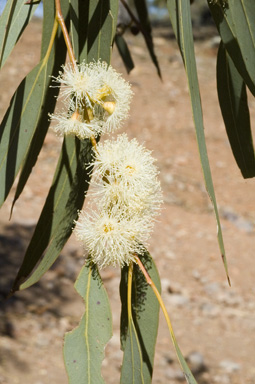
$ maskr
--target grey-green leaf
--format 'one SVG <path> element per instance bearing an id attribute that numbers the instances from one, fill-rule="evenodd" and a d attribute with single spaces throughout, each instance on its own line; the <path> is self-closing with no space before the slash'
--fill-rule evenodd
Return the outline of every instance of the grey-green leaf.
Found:
<path id="1" fill-rule="evenodd" d="M 15 281 L 12 291 L 26 288 L 37 282 L 40 278 L 51 266 L 55 261 L 67 240 L 71 235 L 74 222 L 77 218 L 78 214 L 78 210 L 82 207 L 84 200 L 84 194 L 87 190 L 89 185 L 90 175 L 87 168 L 87 164 L 91 161 L 91 144 L 89 140 L 81 141 L 72 136 L 64 138 L 62 149 L 52 185 L 42 212 L 29 245 L 22 264 Z M 41 260 L 32 275 L 28 277 L 40 259 Z M 44 257 L 40 258 L 46 250 Z"/>
<path id="2" fill-rule="evenodd" d="M 88 36 L 86 47 L 89 61 L 96 60 L 100 59 L 109 63 L 111 59 L 112 47 L 113 39 L 115 35 L 118 7 L 118 3 L 116 0 L 104 1 L 98 0 L 94 0 L 89 3 L 89 11 Z"/>
<path id="3" fill-rule="evenodd" d="M 157 72 L 160 78 L 161 78 L 161 73 L 159 65 L 156 54 L 155 53 L 152 35 L 151 27 L 147 5 L 145 0 L 134 0 L 134 2 L 138 15 L 139 18 L 141 31 L 144 37 L 150 56 L 157 70 Z"/>
<path id="4" fill-rule="evenodd" d="M 209 163 L 205 139 L 202 110 L 196 66 L 191 20 L 190 7 L 190 2 L 186 0 L 168 0 L 167 4 L 174 32 L 179 46 L 187 76 L 192 108 L 200 159 L 202 167 L 206 188 L 213 205 L 217 223 L 218 237 L 218 241 L 226 273 L 229 283 L 230 283 L 222 233 L 219 215 L 216 200 Z"/>
<path id="5" fill-rule="evenodd" d="M 112 319 L 110 306 L 107 294 L 104 287 L 96 266 L 87 261 L 80 273 L 75 284 L 75 287 L 80 296 L 84 299 L 85 305 L 85 312 L 78 327 L 72 331 L 66 334 L 64 345 L 64 357 L 66 369 L 68 374 L 69 384 L 103 384 L 104 381 L 101 375 L 101 366 L 104 355 L 104 350 L 106 344 L 112 336 Z"/>
<path id="6" fill-rule="evenodd" d="M 245 84 L 234 64 L 223 45 L 222 43 L 219 48 L 217 64 L 217 86 L 219 101 L 226 129 L 233 153 L 244 178 L 255 177 L 255 159 L 250 120 L 248 104 Z"/>
<path id="7" fill-rule="evenodd" d="M 147 384 L 151 383 L 153 370 L 155 347 L 157 337 L 159 314 L 159 304 L 151 288 L 147 283 L 143 275 L 137 265 L 134 265 L 132 288 L 132 309 L 133 321 L 128 321 L 127 304 L 127 279 L 128 267 L 122 268 L 122 274 L 120 288 L 120 294 L 122 306 L 121 317 L 121 345 L 124 352 L 121 374 L 121 384 L 137 384 L 142 383 Z M 160 280 L 157 269 L 153 260 L 148 252 L 139 256 L 147 271 L 156 285 L 160 292 Z"/>
<path id="8" fill-rule="evenodd" d="M 18 0 L 14 1 L 8 0 L 1 16 L 0 17 L 0 69 L 1 69 L 12 50 L 22 34 L 25 28 L 31 19 L 35 11 L 38 6 L 38 3 L 25 4 L 25 0 Z"/>
<path id="9" fill-rule="evenodd" d="M 48 75 L 52 72 L 52 55 L 50 55 L 50 59 L 41 61 L 29 74 L 21 83 L 11 100 L 10 105 L 4 117 L 0 127 L 0 183 L 1 187 L 0 194 L 0 207 L 8 194 L 23 161 L 27 154 L 39 120 L 44 108 L 44 97 L 51 80 Z"/>
<path id="10" fill-rule="evenodd" d="M 127 44 L 123 36 L 121 35 L 116 34 L 115 38 L 115 42 L 126 69 L 128 74 L 129 74 L 134 67 L 134 64 L 132 58 Z"/>
<path id="11" fill-rule="evenodd" d="M 208 4 L 215 22 L 220 34 L 225 47 L 237 68 L 251 92 L 255 95 L 255 73 L 254 69 L 255 65 L 255 27 L 254 23 L 255 3 L 253 0 L 229 0 L 224 8 L 216 4 L 213 4 L 208 0 Z"/>
<path id="12" fill-rule="evenodd" d="M 31 173 L 33 167 L 36 163 L 39 154 L 43 145 L 44 140 L 50 124 L 49 114 L 53 112 L 55 108 L 58 94 L 59 94 L 59 87 L 47 87 L 44 97 L 43 108 L 33 137 L 26 157 L 22 164 L 19 180 L 15 193 L 12 208 L 22 192 L 27 181 Z M 48 0 L 44 0 L 44 14 L 43 25 L 42 54 L 41 58 L 42 60 L 47 50 L 50 40 L 55 18 L 54 13 L 54 3 Z M 53 54 L 52 71 L 51 76 L 57 76 L 61 65 L 62 65 L 65 60 L 66 54 L 66 46 L 61 31 L 59 30 L 52 48 Z M 65 18 L 69 8 L 66 6 L 62 7 L 62 12 Z"/>

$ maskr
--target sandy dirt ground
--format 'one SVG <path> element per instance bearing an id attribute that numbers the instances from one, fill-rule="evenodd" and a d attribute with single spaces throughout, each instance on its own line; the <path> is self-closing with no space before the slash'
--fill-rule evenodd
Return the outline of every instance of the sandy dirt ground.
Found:
<path id="1" fill-rule="evenodd" d="M 232 284 L 231 288 L 227 285 L 216 237 L 216 224 L 210 201 L 205 190 L 199 159 L 186 79 L 179 53 L 169 29 L 155 29 L 155 45 L 164 80 L 160 81 L 146 51 L 142 37 L 127 36 L 136 66 L 129 76 L 124 74 L 131 83 L 135 94 L 129 119 L 122 130 L 131 138 L 135 137 L 153 152 L 158 164 L 164 197 L 164 204 L 160 219 L 151 238 L 149 249 L 156 262 L 162 281 L 162 293 L 180 345 L 184 354 L 188 359 L 198 382 L 204 384 L 255 384 L 255 288 L 254 237 L 255 213 L 254 180 L 243 180 L 231 152 L 217 101 L 215 73 L 217 51 L 212 40 L 213 34 L 204 29 L 197 31 L 196 49 L 198 70 L 204 114 L 205 130 L 209 156 L 222 225 Z M 84 261 L 83 251 L 73 236 L 67 244 L 52 269 L 33 287 L 17 294 L 8 301 L 1 304 L 0 313 L 0 384 L 66 384 L 67 380 L 62 357 L 63 334 L 77 325 L 84 310 L 84 306 L 81 299 L 74 290 L 73 284 Z M 8 292 L 19 266 L 50 187 L 62 140 L 50 130 L 38 162 L 21 197 L 16 204 L 12 220 L 8 220 L 15 185 L 0 214 L 0 293 L 2 297 Z M 1 73 L 0 114 L 4 114 L 11 96 L 19 82 L 37 62 L 39 57 L 41 24 L 37 21 L 30 25 Z M 102 372 L 107 384 L 118 383 L 122 356 L 119 340 L 119 325 L 120 307 L 118 291 L 120 273 L 118 269 L 108 268 L 101 273 L 110 298 L 113 313 L 114 335 L 106 349 Z M 153 384 L 159 384 L 184 382 L 163 316 L 161 316 L 156 351 Z M 112 63 L 117 70 L 126 73 L 118 53 L 114 50 Z M 251 115 L 254 122 L 255 106 L 254 100 L 250 99 Z"/>

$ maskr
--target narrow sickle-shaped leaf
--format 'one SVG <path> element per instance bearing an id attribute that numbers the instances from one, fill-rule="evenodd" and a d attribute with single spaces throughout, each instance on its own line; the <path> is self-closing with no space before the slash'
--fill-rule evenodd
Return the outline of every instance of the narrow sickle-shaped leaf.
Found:
<path id="1" fill-rule="evenodd" d="M 112 45 L 114 36 L 115 36 L 118 7 L 118 2 L 115 0 L 109 0 L 105 1 L 97 0 L 90 1 L 89 12 L 88 37 L 85 48 L 87 51 L 88 61 L 100 59 L 110 64 L 112 49 Z"/>
<path id="2" fill-rule="evenodd" d="M 22 34 L 25 28 L 31 19 L 35 11 L 39 4 L 25 4 L 25 0 L 8 0 L 1 16 L 0 17 L 0 69 L 1 69 L 12 50 Z"/>
<path id="3" fill-rule="evenodd" d="M 129 74 L 134 67 L 134 64 L 132 58 L 127 44 L 123 36 L 121 35 L 116 34 L 115 38 L 115 42 L 126 69 L 128 74 Z"/>
<path id="4" fill-rule="evenodd" d="M 80 141 L 74 137 L 70 136 L 65 138 L 52 185 L 42 212 L 34 233 L 17 276 L 13 287 L 13 291 L 26 288 L 37 282 L 40 278 L 51 266 L 55 261 L 67 240 L 71 235 L 74 222 L 77 219 L 78 211 L 82 207 L 84 200 L 84 192 L 88 189 L 90 176 L 86 165 L 91 161 L 91 144 L 89 140 Z M 28 278 L 29 274 L 31 273 L 45 251 L 47 251 L 32 275 Z"/>
<path id="5" fill-rule="evenodd" d="M 44 140 L 50 124 L 49 114 L 53 112 L 55 108 L 58 94 L 59 94 L 59 87 L 47 87 L 44 97 L 43 103 L 44 107 L 41 112 L 35 132 L 25 159 L 22 165 L 18 184 L 15 193 L 12 208 L 21 194 L 32 171 L 33 166 L 35 165 L 39 154 L 42 148 Z M 44 0 L 43 36 L 42 42 L 41 55 L 42 61 L 50 42 L 51 36 L 51 32 L 53 28 L 55 18 L 54 15 L 54 3 L 50 0 Z M 61 65 L 65 61 L 66 53 L 66 46 L 60 30 L 57 35 L 52 49 L 53 53 L 52 71 L 50 74 L 50 67 L 48 73 L 49 79 L 53 76 L 57 76 Z M 69 9 L 66 6 L 61 8 L 65 19 Z"/>
<path id="6" fill-rule="evenodd" d="M 151 27 L 147 5 L 145 0 L 134 0 L 134 2 L 138 15 L 141 27 L 141 31 L 144 37 L 150 56 L 157 70 L 158 75 L 161 79 L 161 73 L 159 65 L 156 54 L 155 54 Z"/>
<path id="7" fill-rule="evenodd" d="M 207 151 L 205 140 L 203 120 L 202 109 L 199 88 L 196 65 L 191 21 L 190 6 L 190 2 L 186 0 L 168 0 L 167 3 L 172 24 L 179 46 L 187 76 L 190 95 L 197 140 L 201 164 L 207 191 L 213 205 L 217 223 L 218 241 L 227 277 L 230 285 L 227 264 L 220 221 L 211 174 Z"/>
<path id="8" fill-rule="evenodd" d="M 233 61 L 237 69 L 240 73 L 253 95 L 255 95 L 255 72 L 254 68 L 255 64 L 255 28 L 254 24 L 255 4 L 254 0 L 241 0 L 237 1 L 233 0 L 228 0 L 225 7 L 214 4 L 208 0 L 208 4 L 216 25 L 218 29 L 225 47 Z"/>
<path id="9" fill-rule="evenodd" d="M 250 118 L 245 84 L 243 80 L 221 42 L 218 53 L 217 68 L 217 85 L 219 101 L 226 129 L 233 153 L 244 178 L 255 177 L 255 157 L 250 122 Z"/>
<path id="10" fill-rule="evenodd" d="M 128 318 L 127 293 L 128 267 L 122 268 L 122 274 L 120 286 L 120 294 L 122 306 L 121 317 L 121 345 L 124 352 L 121 374 L 121 383 L 126 384 L 137 384 L 142 383 L 147 384 L 151 383 L 153 370 L 155 347 L 157 336 L 159 316 L 159 304 L 153 292 L 147 283 L 143 275 L 137 265 L 134 265 L 132 288 L 132 318 Z M 145 252 L 140 258 L 160 292 L 160 280 L 156 266 L 149 253 Z"/>
<path id="11" fill-rule="evenodd" d="M 85 312 L 78 327 L 65 335 L 64 350 L 64 358 L 69 380 L 69 384 L 103 384 L 104 381 L 101 375 L 101 366 L 104 355 L 104 350 L 106 344 L 112 336 L 112 322 L 111 311 L 109 301 L 100 276 L 96 266 L 87 261 L 80 273 L 75 284 L 75 287 L 80 296 L 84 299 L 85 305 Z"/>
<path id="12" fill-rule="evenodd" d="M 22 163 L 28 152 L 38 122 L 42 111 L 44 107 L 43 103 L 46 90 L 50 83 L 49 72 L 49 66 L 52 62 L 50 58 L 50 64 L 47 59 L 39 63 L 20 84 L 12 99 L 9 107 L 0 126 L 0 183 L 1 187 L 0 194 L 0 207 L 8 195 L 8 194 Z"/>

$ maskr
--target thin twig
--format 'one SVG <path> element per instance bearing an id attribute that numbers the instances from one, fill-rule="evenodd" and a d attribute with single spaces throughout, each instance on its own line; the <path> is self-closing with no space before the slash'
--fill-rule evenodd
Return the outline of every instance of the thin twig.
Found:
<path id="1" fill-rule="evenodd" d="M 61 0 L 55 0 L 56 12 L 56 18 L 62 30 L 63 35 L 64 37 L 68 52 L 70 60 L 72 64 L 74 69 L 76 68 L 76 61 L 74 53 L 72 46 L 67 29 L 65 23 L 61 8 L 60 1 Z"/>
<path id="2" fill-rule="evenodd" d="M 129 322 L 132 318 L 132 284 L 133 268 L 133 264 L 132 262 L 129 266 L 128 271 L 128 285 L 127 298 L 127 302 L 128 316 Z"/>

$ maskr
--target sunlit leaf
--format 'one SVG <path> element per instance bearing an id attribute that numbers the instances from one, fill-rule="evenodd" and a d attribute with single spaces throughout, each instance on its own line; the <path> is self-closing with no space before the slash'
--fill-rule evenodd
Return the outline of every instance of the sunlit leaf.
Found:
<path id="1" fill-rule="evenodd" d="M 44 60 L 39 63 L 20 84 L 11 101 L 0 127 L 0 183 L 1 187 L 0 194 L 0 205 L 3 203 L 8 194 L 23 161 L 27 154 L 42 112 L 45 107 L 44 102 L 45 93 L 51 81 L 49 75 L 52 71 L 53 58 L 51 54 L 49 60 Z"/>
<path id="2" fill-rule="evenodd" d="M 102 384 L 104 381 L 101 375 L 101 366 L 104 355 L 104 350 L 106 344 L 112 336 L 112 322 L 111 311 L 109 301 L 100 276 L 96 267 L 87 262 L 82 269 L 76 282 L 75 287 L 80 296 L 84 299 L 85 305 L 85 312 L 78 327 L 65 335 L 64 350 L 64 358 L 66 369 L 68 374 L 69 384 Z"/>
<path id="3" fill-rule="evenodd" d="M 224 263 L 226 274 L 229 282 L 228 270 L 220 221 L 216 200 L 209 163 L 205 139 L 202 110 L 196 66 L 191 20 L 190 7 L 190 2 L 185 0 L 168 0 L 167 3 L 170 16 L 175 35 L 178 42 L 187 76 L 194 121 L 199 152 L 206 188 L 213 205 L 217 223 L 218 236 L 218 240 L 222 258 Z"/>
<path id="4" fill-rule="evenodd" d="M 221 43 L 219 48 L 217 64 L 217 86 L 220 105 L 228 136 L 234 156 L 244 178 L 255 177 L 255 157 L 250 122 L 250 118 L 245 84 L 243 80 L 230 57 Z"/>
<path id="5" fill-rule="evenodd" d="M 1 16 L 0 17 L 0 69 L 4 64 L 9 55 L 22 34 L 25 28 L 31 19 L 35 11 L 38 6 L 38 3 L 34 4 L 25 4 L 25 0 L 18 0 L 14 1 L 8 0 Z"/>
<path id="6" fill-rule="evenodd" d="M 159 312 L 159 304 L 151 288 L 147 283 L 143 275 L 136 264 L 133 272 L 132 295 L 132 301 L 133 319 L 129 322 L 127 307 L 127 281 L 128 267 L 122 268 L 122 275 L 120 287 L 120 293 L 122 306 L 121 319 L 121 343 L 124 353 L 121 374 L 121 383 L 128 384 L 151 383 L 153 371 L 154 354 L 158 328 Z M 160 292 L 160 281 L 157 269 L 149 253 L 144 253 L 140 258 Z"/>

